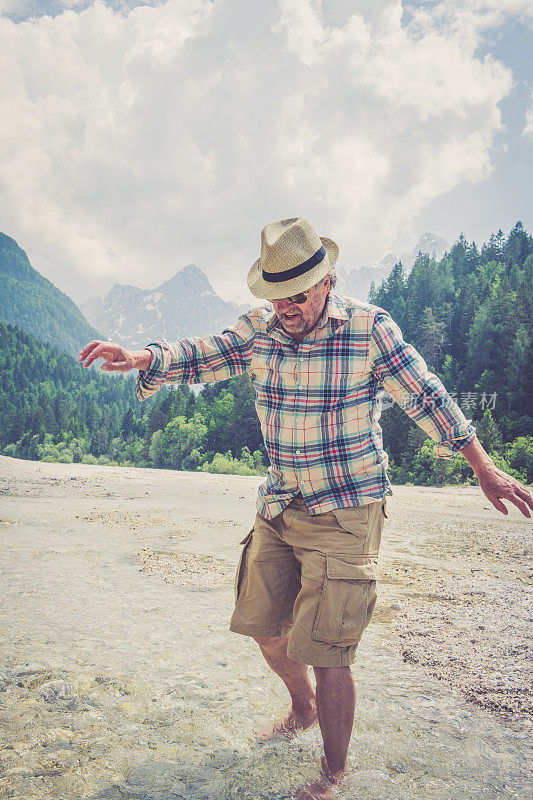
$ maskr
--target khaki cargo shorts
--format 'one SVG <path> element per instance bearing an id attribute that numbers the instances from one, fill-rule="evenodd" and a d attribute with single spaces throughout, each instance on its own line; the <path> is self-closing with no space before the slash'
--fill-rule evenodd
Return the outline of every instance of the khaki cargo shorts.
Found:
<path id="1" fill-rule="evenodd" d="M 315 666 L 348 666 L 355 661 L 357 644 L 372 615 L 376 600 L 377 560 L 385 511 L 385 500 L 359 507 L 345 508 L 315 515 L 309 514 L 302 496 L 298 495 L 276 518 L 268 520 L 257 514 L 254 528 L 242 542 L 244 546 L 236 576 L 236 603 L 230 626 L 230 631 L 258 638 L 288 636 L 288 656 L 295 661 Z"/>

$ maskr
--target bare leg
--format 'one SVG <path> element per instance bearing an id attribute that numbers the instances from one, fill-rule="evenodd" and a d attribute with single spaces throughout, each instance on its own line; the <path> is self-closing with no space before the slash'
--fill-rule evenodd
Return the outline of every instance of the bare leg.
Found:
<path id="1" fill-rule="evenodd" d="M 314 667 L 317 686 L 316 696 L 319 720 L 324 746 L 325 757 L 322 761 L 322 778 L 301 789 L 297 800 L 329 800 L 333 797 L 332 786 L 340 782 L 345 772 L 348 748 L 353 725 L 356 695 L 354 681 L 349 667 L 328 668 Z"/>
<path id="2" fill-rule="evenodd" d="M 272 670 L 282 679 L 288 690 L 291 698 L 292 704 L 285 717 L 280 723 L 267 725 L 260 733 L 260 738 L 271 738 L 292 733 L 299 729 L 305 729 L 317 722 L 316 700 L 314 690 L 310 681 L 308 667 L 287 657 L 287 646 L 288 636 L 283 637 L 263 638 L 256 638 L 265 659 Z"/>
<path id="3" fill-rule="evenodd" d="M 338 667 L 332 668 L 314 667 L 317 686 L 317 701 L 319 721 L 324 744 L 324 750 L 328 769 L 334 775 L 345 771 L 347 754 L 353 725 L 356 696 L 355 684 L 349 667 Z"/>

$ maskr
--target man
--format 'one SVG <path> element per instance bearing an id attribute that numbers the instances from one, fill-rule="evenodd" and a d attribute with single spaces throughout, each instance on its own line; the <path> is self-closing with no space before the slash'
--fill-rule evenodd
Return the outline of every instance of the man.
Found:
<path id="1" fill-rule="evenodd" d="M 254 296 L 271 301 L 272 306 L 253 309 L 219 336 L 154 343 L 135 353 L 112 343 L 91 342 L 79 354 L 86 367 L 100 356 L 106 360 L 101 369 L 123 371 L 139 369 L 137 392 L 142 401 L 166 383 L 213 382 L 247 371 L 256 392 L 256 407 L 271 465 L 259 490 L 255 526 L 245 541 L 237 576 L 237 597 L 230 630 L 255 638 L 268 664 L 286 684 L 292 703 L 283 721 L 262 732 L 264 737 L 289 734 L 319 722 L 324 745 L 321 778 L 301 791 L 299 798 L 327 798 L 344 775 L 355 707 L 355 688 L 350 670 L 362 632 L 370 620 L 376 599 L 377 558 L 389 485 L 379 424 L 379 393 L 384 387 L 436 443 L 438 453 L 444 457 L 461 453 L 473 467 L 484 493 L 499 512 L 508 513 L 502 499 L 512 502 L 529 518 L 533 499 L 523 486 L 497 468 L 481 446 L 472 427 L 415 350 L 403 341 L 400 330 L 384 310 L 331 293 L 339 247 L 328 238 L 320 238 L 304 218 L 293 218 L 267 225 L 262 231 L 260 256 L 250 271 L 247 282 Z M 308 665 L 314 667 L 316 693 L 309 680 Z"/>

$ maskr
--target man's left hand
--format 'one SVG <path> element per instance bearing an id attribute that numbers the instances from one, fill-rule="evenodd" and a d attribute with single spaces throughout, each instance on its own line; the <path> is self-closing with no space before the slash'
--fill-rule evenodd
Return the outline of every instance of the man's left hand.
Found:
<path id="1" fill-rule="evenodd" d="M 469 462 L 477 477 L 481 488 L 485 495 L 496 509 L 504 515 L 508 515 L 508 509 L 501 500 L 509 501 L 514 504 L 527 519 L 531 517 L 530 509 L 533 509 L 533 498 L 528 489 L 515 479 L 498 468 L 488 453 L 484 450 L 475 434 L 471 441 L 460 450 L 461 454 Z"/>
<path id="2" fill-rule="evenodd" d="M 533 498 L 530 492 L 521 483 L 492 464 L 486 466 L 478 472 L 476 472 L 481 489 L 494 507 L 504 515 L 508 515 L 508 509 L 501 500 L 509 501 L 514 504 L 527 519 L 531 517 L 530 509 L 533 509 Z"/>

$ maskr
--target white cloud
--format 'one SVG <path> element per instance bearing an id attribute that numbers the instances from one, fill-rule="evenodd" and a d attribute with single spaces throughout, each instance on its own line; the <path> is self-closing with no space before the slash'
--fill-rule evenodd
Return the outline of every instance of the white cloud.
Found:
<path id="1" fill-rule="evenodd" d="M 141 6 L 122 14 L 99 2 L 78 13 L 72 11 L 17 24 L 0 16 L 0 80 L 5 112 L 0 134 L 0 217 L 3 231 L 14 236 L 51 280 L 80 297 L 106 290 L 113 280 L 152 287 L 191 260 L 207 271 L 219 291 L 244 298 L 245 273 L 258 251 L 260 227 L 271 219 L 300 214 L 308 216 L 322 234 L 338 238 L 344 267 L 367 263 L 389 251 L 399 230 L 414 234 L 413 220 L 430 202 L 465 181 L 479 181 L 490 172 L 494 138 L 501 126 L 499 103 L 511 89 L 512 75 L 502 63 L 478 58 L 472 24 L 461 17 L 459 3 L 443 2 L 415 13 L 407 27 L 398 0 L 374 0 L 352 14 L 353 3 L 339 4 L 338 21 L 330 25 L 319 0 L 254 0 L 171 0 L 159 6 Z M 471 3 L 464 4 L 480 26 L 487 15 L 518 14 L 524 3 Z"/>
<path id="2" fill-rule="evenodd" d="M 407 1 L 406 6 L 413 14 L 415 23 L 423 32 L 438 27 L 446 26 L 463 39 L 468 39 L 477 43 L 485 30 L 501 26 L 510 19 L 515 19 L 530 25 L 533 20 L 533 5 L 531 0 L 430 0 L 430 2 L 413 7 Z"/>
<path id="3" fill-rule="evenodd" d="M 292 0 L 280 4 L 280 19 L 278 25 L 272 27 L 274 31 L 285 30 L 287 36 L 289 47 L 293 52 L 297 53 L 302 63 L 310 66 L 319 60 L 326 38 L 326 33 L 322 25 L 320 11 L 320 0 Z"/>
<path id="4" fill-rule="evenodd" d="M 533 137 L 533 89 L 530 93 L 530 103 L 529 107 L 526 112 L 526 123 L 523 130 L 523 135 Z"/>

